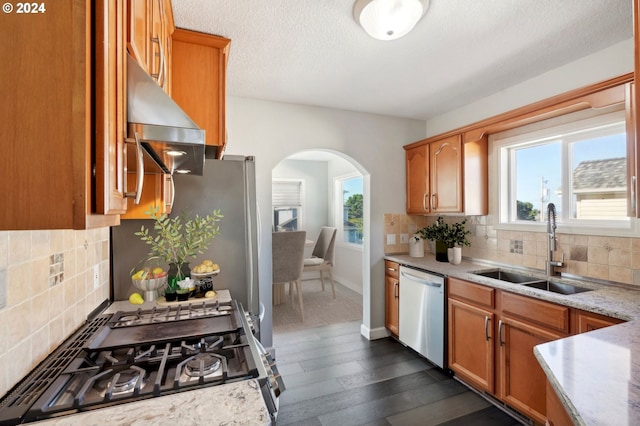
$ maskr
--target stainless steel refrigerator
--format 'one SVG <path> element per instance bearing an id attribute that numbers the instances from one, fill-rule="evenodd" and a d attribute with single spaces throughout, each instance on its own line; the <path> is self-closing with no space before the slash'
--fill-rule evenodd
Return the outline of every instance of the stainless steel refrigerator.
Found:
<path id="1" fill-rule="evenodd" d="M 242 303 L 245 309 L 255 316 L 260 314 L 258 271 L 258 236 L 257 211 L 255 187 L 255 166 L 253 157 L 237 156 L 225 156 L 223 160 L 206 159 L 203 176 L 174 175 L 175 191 L 175 198 L 171 216 L 177 215 L 184 211 L 194 214 L 206 215 L 215 209 L 220 209 L 223 216 L 219 223 L 220 233 L 211 242 L 207 251 L 191 260 L 192 268 L 206 258 L 220 265 L 220 273 L 213 278 L 214 289 L 229 289 L 232 297 Z M 149 246 L 142 242 L 134 233 L 139 230 L 143 224 L 147 227 L 153 227 L 153 220 L 122 220 L 121 225 L 111 228 L 112 295 L 114 300 L 127 300 L 130 294 L 136 290 L 131 283 L 130 272 L 137 262 L 145 257 L 149 251 Z"/>

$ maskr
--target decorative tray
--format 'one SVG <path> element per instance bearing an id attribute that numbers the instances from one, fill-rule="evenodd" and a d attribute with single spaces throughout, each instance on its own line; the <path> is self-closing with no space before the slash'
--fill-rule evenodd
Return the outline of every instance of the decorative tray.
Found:
<path id="1" fill-rule="evenodd" d="M 220 290 L 213 290 L 217 293 L 214 297 L 210 298 L 204 297 L 198 298 L 192 297 L 187 300 L 183 301 L 166 301 L 165 296 L 159 296 L 156 300 L 156 304 L 160 306 L 170 306 L 183 305 L 196 304 L 205 302 L 208 303 L 217 301 L 222 304 L 231 303 L 231 297 L 230 293 L 228 289 L 222 289 Z"/>

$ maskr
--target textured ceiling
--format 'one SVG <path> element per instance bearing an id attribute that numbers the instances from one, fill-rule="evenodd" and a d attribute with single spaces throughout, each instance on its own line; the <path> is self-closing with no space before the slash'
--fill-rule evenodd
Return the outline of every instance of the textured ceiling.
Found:
<path id="1" fill-rule="evenodd" d="M 464 105 L 621 41 L 632 37 L 632 0 L 431 0 L 430 9 L 410 34 L 395 41 L 379 41 L 370 37 L 357 25 L 352 16 L 353 0 L 173 0 L 175 26 L 223 36 L 232 39 L 227 74 L 227 91 L 229 95 L 335 108 L 409 118 L 426 119 Z"/>

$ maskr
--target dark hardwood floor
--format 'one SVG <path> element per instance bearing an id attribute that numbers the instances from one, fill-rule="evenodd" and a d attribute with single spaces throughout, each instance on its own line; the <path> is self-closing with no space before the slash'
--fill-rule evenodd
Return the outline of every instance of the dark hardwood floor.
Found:
<path id="1" fill-rule="evenodd" d="M 277 425 L 385 425 L 510 426 L 521 425 L 518 421 L 492 405 L 457 381 L 447 376 L 437 367 L 391 338 L 369 341 L 360 335 L 360 322 L 356 321 L 273 335 L 277 365 L 287 388 L 281 396 Z"/>

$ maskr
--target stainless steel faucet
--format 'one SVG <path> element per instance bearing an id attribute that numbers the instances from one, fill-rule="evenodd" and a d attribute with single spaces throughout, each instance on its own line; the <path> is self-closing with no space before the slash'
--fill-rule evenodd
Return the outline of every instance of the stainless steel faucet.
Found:
<path id="1" fill-rule="evenodd" d="M 547 276 L 556 276 L 560 275 L 560 271 L 556 271 L 556 267 L 563 267 L 564 253 L 562 255 L 562 261 L 554 261 L 553 258 L 554 251 L 556 251 L 558 247 L 558 239 L 556 235 L 556 209 L 554 203 L 549 203 L 547 209 L 547 249 L 548 255 L 546 263 L 546 272 Z"/>

